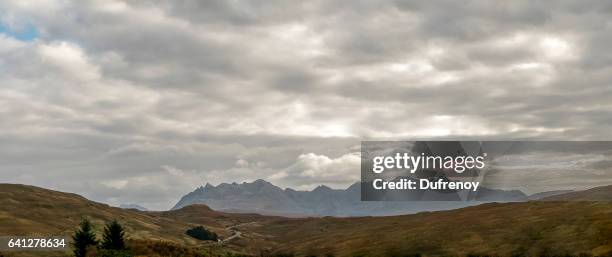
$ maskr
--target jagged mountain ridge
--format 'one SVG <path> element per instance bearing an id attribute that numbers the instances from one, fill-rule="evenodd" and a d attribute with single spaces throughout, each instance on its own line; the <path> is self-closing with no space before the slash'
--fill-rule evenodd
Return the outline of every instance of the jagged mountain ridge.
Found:
<path id="1" fill-rule="evenodd" d="M 361 183 L 355 183 L 346 189 L 335 189 L 322 185 L 310 191 L 298 191 L 290 188 L 282 189 L 262 179 L 249 183 L 224 183 L 214 186 L 209 183 L 182 197 L 172 209 L 177 209 L 192 204 L 205 204 L 216 210 L 240 212 L 251 212 L 270 215 L 295 216 L 383 216 L 452 209 L 475 205 L 482 203 L 477 201 L 452 201 L 414 202 L 362 202 L 360 194 Z M 515 201 L 524 201 L 528 199 L 525 194 L 518 190 L 509 191 L 486 189 L 481 192 L 481 199 L 488 201 L 510 202 Z"/>

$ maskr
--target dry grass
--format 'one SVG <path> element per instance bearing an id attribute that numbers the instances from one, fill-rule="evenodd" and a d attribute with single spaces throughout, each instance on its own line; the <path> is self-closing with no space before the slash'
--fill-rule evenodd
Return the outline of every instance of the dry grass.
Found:
<path id="1" fill-rule="evenodd" d="M 281 253 L 298 256 L 383 256 L 466 256 L 470 255 L 509 256 L 573 256 L 584 255 L 607 256 L 612 255 L 612 202 L 537 202 L 494 204 L 487 204 L 456 210 L 387 217 L 333 218 L 289 218 L 273 217 L 250 214 L 232 214 L 217 212 L 201 205 L 168 212 L 143 212 L 121 209 L 90 201 L 77 195 L 58 192 L 29 186 L 0 184 L 0 235 L 70 235 L 83 217 L 89 217 L 96 225 L 98 233 L 105 222 L 116 218 L 125 225 L 134 253 L 144 256 L 229 256 L 233 253 L 242 252 L 258 256 L 270 256 Z M 243 233 L 240 237 L 226 245 L 219 245 L 213 242 L 199 242 L 185 235 L 186 229 L 200 224 L 225 238 L 231 234 L 227 227 L 238 225 L 237 229 Z M 7 255 L 14 257 L 39 256 L 66 256 L 70 253 L 55 252 L 46 254 L 23 252 Z M 595 190 L 596 194 L 601 195 L 601 190 Z"/>
<path id="2" fill-rule="evenodd" d="M 273 235 L 278 244 L 277 252 L 293 252 L 300 256 L 307 255 L 323 256 L 331 252 L 336 256 L 402 256 L 418 254 L 428 256 L 457 256 L 478 255 L 503 256 L 549 256 L 608 255 L 612 254 L 612 202 L 528 202 L 523 203 L 487 204 L 457 210 L 388 217 L 340 218 L 317 218 L 290 220 L 270 223 L 253 229 L 261 233 Z"/>
<path id="3" fill-rule="evenodd" d="M 0 229 L 0 236 L 69 236 L 74 232 L 82 218 L 86 217 L 92 221 L 96 233 L 100 239 L 105 222 L 116 219 L 125 227 L 128 238 L 136 242 L 155 242 L 160 245 L 162 241 L 170 245 L 180 245 L 186 249 L 202 247 L 208 249 L 210 245 L 217 245 L 213 242 L 204 242 L 193 239 L 185 234 L 185 230 L 198 225 L 203 225 L 222 236 L 229 236 L 230 232 L 224 228 L 228 225 L 232 225 L 231 221 L 241 222 L 239 217 L 225 219 L 216 214 L 212 215 L 213 211 L 204 206 L 194 206 L 192 211 L 200 210 L 201 215 L 195 215 L 190 219 L 181 219 L 180 212 L 143 212 L 112 207 L 107 205 L 90 201 L 78 195 L 54 191 L 31 186 L 7 184 L 0 184 Z M 54 252 L 15 252 L 11 253 L 0 253 L 9 256 L 65 256 L 70 253 Z M 227 250 L 215 248 L 217 252 L 226 254 Z M 196 217 L 209 215 L 213 216 L 204 220 Z"/>

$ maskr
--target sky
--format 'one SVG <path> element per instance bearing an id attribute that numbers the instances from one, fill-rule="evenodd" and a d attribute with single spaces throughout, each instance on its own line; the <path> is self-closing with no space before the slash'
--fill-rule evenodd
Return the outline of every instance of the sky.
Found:
<path id="1" fill-rule="evenodd" d="M 107 204 L 136 203 L 152 209 L 169 209 L 182 195 L 205 183 L 240 182 L 262 178 L 282 187 L 309 189 L 323 184 L 339 189 L 359 180 L 359 140 L 378 139 L 522 139 L 611 140 L 612 118 L 612 7 L 611 1 L 326 1 L 204 1 L 188 0 L 136 1 L 1 0 L 0 5 L 0 182 L 29 184 L 76 193 Z"/>

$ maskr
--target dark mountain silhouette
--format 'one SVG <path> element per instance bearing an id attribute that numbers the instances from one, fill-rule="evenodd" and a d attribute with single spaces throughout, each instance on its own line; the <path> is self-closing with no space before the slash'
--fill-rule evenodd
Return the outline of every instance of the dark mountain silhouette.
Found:
<path id="1" fill-rule="evenodd" d="M 184 196 L 180 200 L 172 209 L 178 209 L 191 204 L 205 204 L 216 210 L 236 212 L 249 212 L 270 215 L 293 216 L 383 216 L 414 213 L 425 211 L 432 211 L 454 209 L 473 205 L 482 204 L 481 200 L 502 202 L 527 201 L 527 196 L 519 191 L 510 191 L 487 189 L 479 191 L 475 201 L 468 201 L 394 202 L 373 202 L 361 201 L 361 183 L 356 183 L 345 189 L 335 189 L 322 185 L 310 191 L 300 191 L 289 188 L 283 189 L 264 180 L 260 179 L 250 183 L 223 183 L 216 186 L 207 184 Z"/>

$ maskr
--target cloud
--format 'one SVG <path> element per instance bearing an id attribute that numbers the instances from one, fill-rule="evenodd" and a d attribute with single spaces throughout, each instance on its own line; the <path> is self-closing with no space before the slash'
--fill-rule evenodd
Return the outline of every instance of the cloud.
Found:
<path id="1" fill-rule="evenodd" d="M 337 158 L 333 158 L 323 155 L 318 155 L 314 153 L 308 153 L 299 155 L 294 164 L 284 170 L 269 177 L 272 181 L 283 184 L 290 184 L 297 185 L 298 189 L 310 189 L 322 184 L 337 188 L 345 188 L 359 180 L 360 162 L 360 157 L 359 153 L 351 153 L 343 155 Z"/>
<path id="2" fill-rule="evenodd" d="M 168 185 L 162 166 L 196 171 L 200 183 L 268 177 L 287 171 L 286 177 L 277 181 L 281 186 L 305 187 L 326 183 L 345 185 L 350 171 L 334 165 L 340 161 L 344 166 L 361 139 L 465 138 L 486 139 L 609 139 L 612 121 L 611 54 L 612 35 L 606 26 L 612 7 L 607 1 L 584 3 L 564 1 L 554 4 L 527 1 L 496 3 L 469 1 L 464 3 L 408 1 L 375 2 L 335 1 L 311 1 L 297 4 L 278 1 L 254 4 L 247 1 L 48 1 L 0 1 L 0 24 L 12 31 L 34 28 L 37 38 L 21 40 L 8 33 L 0 33 L 0 166 L 6 181 L 16 181 L 85 194 L 106 202 L 146 202 L 151 206 L 168 206 L 175 202 L 153 203 L 144 196 Z M 141 189 L 107 197 L 103 189 L 122 184 L 125 180 Z M 132 180 L 149 175 L 155 183 L 145 186 Z M 324 175 L 336 172 L 348 176 L 337 181 Z M 163 191 L 162 200 L 176 197 L 178 191 Z"/>

